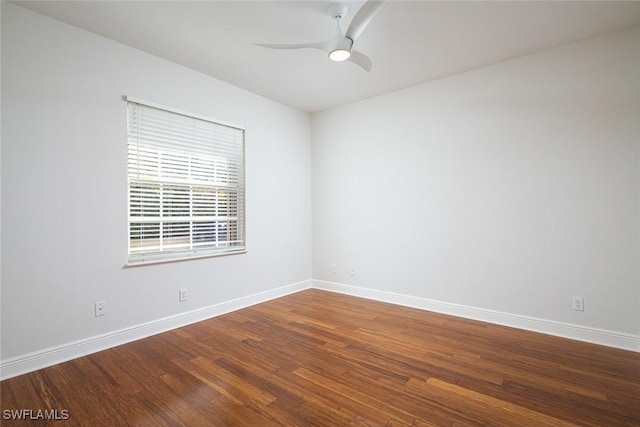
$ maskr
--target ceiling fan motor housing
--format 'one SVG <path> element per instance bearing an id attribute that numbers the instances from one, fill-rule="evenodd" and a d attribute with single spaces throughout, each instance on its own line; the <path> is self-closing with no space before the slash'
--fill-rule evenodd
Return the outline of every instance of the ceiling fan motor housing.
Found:
<path id="1" fill-rule="evenodd" d="M 354 42 L 351 39 L 347 37 L 343 37 L 343 38 L 338 40 L 333 50 L 345 50 L 350 51 Z"/>

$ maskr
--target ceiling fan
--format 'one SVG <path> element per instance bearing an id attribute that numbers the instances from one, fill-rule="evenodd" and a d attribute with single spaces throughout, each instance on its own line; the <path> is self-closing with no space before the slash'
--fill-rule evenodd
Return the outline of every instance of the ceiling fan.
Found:
<path id="1" fill-rule="evenodd" d="M 343 32 L 340 25 L 340 21 L 346 14 L 348 10 L 346 5 L 338 3 L 332 5 L 328 8 L 328 12 L 332 18 L 336 21 L 336 36 L 328 40 L 318 42 L 295 44 L 256 44 L 259 46 L 276 49 L 293 49 L 312 48 L 322 50 L 328 53 L 331 60 L 336 61 L 348 61 L 357 64 L 368 72 L 372 67 L 372 62 L 366 55 L 353 49 L 354 44 L 374 16 L 383 5 L 384 0 L 368 0 L 358 11 L 352 20 L 347 30 Z"/>

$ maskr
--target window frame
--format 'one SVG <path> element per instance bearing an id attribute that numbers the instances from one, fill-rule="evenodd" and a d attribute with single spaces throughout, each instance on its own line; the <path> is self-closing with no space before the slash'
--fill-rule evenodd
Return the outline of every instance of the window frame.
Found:
<path id="1" fill-rule="evenodd" d="M 247 253 L 246 232 L 246 132 L 244 127 L 171 107 L 124 95 L 127 114 L 127 250 L 127 262 L 124 267 L 129 267 Z M 240 170 L 232 175 L 239 182 L 234 186 L 228 182 L 229 190 L 225 193 L 236 193 L 226 200 L 234 202 L 237 215 L 234 219 L 229 215 L 225 228 L 226 240 L 217 240 L 220 236 L 219 230 L 224 221 L 220 219 L 210 220 L 196 216 L 192 207 L 197 199 L 196 191 L 206 187 L 215 188 L 216 195 L 211 198 L 217 200 L 224 191 L 220 190 L 221 184 L 212 179 L 220 170 L 216 168 L 208 174 L 212 182 L 192 182 L 191 167 L 194 161 L 199 162 L 211 154 L 197 154 L 187 151 L 180 151 L 180 147 L 175 147 L 174 155 L 185 156 L 189 164 L 189 178 L 177 185 L 189 188 L 189 216 L 176 216 L 166 215 L 166 211 L 162 207 L 158 212 L 158 241 L 168 239 L 163 228 L 167 224 L 182 222 L 190 222 L 188 233 L 189 245 L 178 250 L 163 250 L 161 244 L 158 251 L 144 251 L 132 252 L 132 237 L 134 224 L 141 224 L 149 219 L 144 219 L 144 215 L 132 216 L 132 188 L 141 188 L 143 182 L 155 181 L 160 189 L 157 196 L 159 201 L 165 201 L 165 187 L 176 186 L 172 179 L 166 178 L 161 171 L 166 171 L 159 160 L 157 179 L 139 178 L 132 180 L 132 170 L 139 171 L 130 165 L 131 159 L 132 144 L 140 144 L 138 136 L 132 136 L 130 110 L 131 104 L 156 110 L 200 122 L 206 122 L 210 124 L 240 132 L 238 151 L 240 160 L 230 160 L 234 155 L 215 155 L 215 160 L 207 159 L 211 162 L 228 163 L 230 168 L 236 167 Z M 216 239 L 209 244 L 199 248 L 194 243 L 203 236 L 197 234 L 198 225 L 206 226 L 215 229 Z M 230 245 L 226 243 L 232 230 L 239 238 Z M 217 149 L 226 149 L 221 141 L 217 139 Z M 214 201 L 215 209 L 219 211 L 222 202 Z M 235 222 L 236 226 L 232 228 L 231 223 Z M 156 154 L 161 158 L 161 151 Z M 135 149 L 139 149 L 141 145 L 137 145 Z"/>

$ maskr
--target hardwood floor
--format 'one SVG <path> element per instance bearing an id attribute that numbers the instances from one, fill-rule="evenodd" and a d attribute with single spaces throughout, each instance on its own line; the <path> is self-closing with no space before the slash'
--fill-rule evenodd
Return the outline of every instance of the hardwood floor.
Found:
<path id="1" fill-rule="evenodd" d="M 57 410 L 61 425 L 70 426 L 175 426 L 261 426 L 276 425 L 325 426 L 500 426 L 640 426 L 640 353 L 619 350 L 316 290 L 302 292 L 1 382 L 2 426 L 29 425 L 25 421 L 7 420 L 7 410 L 32 409 L 31 417 L 37 417 L 37 410 Z M 37 420 L 34 425 L 49 425 L 47 421 Z"/>

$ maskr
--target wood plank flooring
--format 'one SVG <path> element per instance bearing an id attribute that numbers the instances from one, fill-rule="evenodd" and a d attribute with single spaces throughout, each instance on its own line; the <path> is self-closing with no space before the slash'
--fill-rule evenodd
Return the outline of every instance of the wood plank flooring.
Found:
<path id="1" fill-rule="evenodd" d="M 2 425 L 129 426 L 472 426 L 640 426 L 640 353 L 619 350 L 316 290 L 309 290 L 1 382 Z M 7 420 L 7 410 L 32 409 L 31 417 L 37 417 L 37 410 L 66 411 L 69 419 L 55 422 Z"/>

